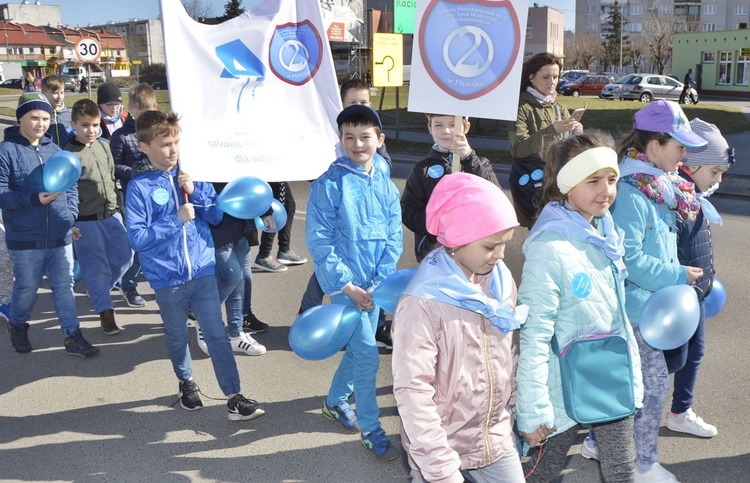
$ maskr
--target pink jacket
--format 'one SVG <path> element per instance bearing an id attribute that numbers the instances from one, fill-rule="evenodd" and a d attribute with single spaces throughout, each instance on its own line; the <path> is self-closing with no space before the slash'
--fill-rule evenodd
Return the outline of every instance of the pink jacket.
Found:
<path id="1" fill-rule="evenodd" d="M 504 334 L 488 320 L 476 313 L 440 302 L 404 295 L 397 308 L 392 327 L 393 345 L 392 363 L 394 392 L 401 419 L 402 443 L 408 454 L 411 467 L 420 471 L 425 479 L 431 482 L 464 482 L 459 469 L 476 469 L 492 464 L 514 448 L 511 407 L 515 405 L 515 372 L 517 359 L 511 346 L 513 333 Z M 508 300 L 503 302 L 515 308 L 516 286 Z M 488 277 L 479 277 L 481 287 L 487 293 Z"/>

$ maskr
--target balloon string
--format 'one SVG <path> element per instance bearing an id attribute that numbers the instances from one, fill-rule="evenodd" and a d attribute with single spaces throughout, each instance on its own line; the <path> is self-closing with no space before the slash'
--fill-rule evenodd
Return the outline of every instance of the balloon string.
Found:
<path id="1" fill-rule="evenodd" d="M 216 204 L 199 205 L 195 204 L 192 206 L 197 207 L 201 207 L 206 208 L 214 206 L 216 206 Z"/>

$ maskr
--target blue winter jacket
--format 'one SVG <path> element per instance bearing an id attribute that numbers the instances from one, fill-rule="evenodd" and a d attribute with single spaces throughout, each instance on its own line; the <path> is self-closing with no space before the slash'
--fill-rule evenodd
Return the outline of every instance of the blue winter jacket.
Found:
<path id="1" fill-rule="evenodd" d="M 48 205 L 42 205 L 39 199 L 39 193 L 45 191 L 43 180 L 43 164 L 53 155 L 61 150 L 48 134 L 43 135 L 37 146 L 32 145 L 19 131 L 19 126 L 11 126 L 4 131 L 5 140 L 0 145 L 0 209 L 2 209 L 6 232 L 5 236 L 8 249 L 13 250 L 44 249 L 55 248 L 72 243 L 71 229 L 78 215 L 78 195 L 76 184 Z"/>
<path id="2" fill-rule="evenodd" d="M 110 142 L 110 146 L 115 164 L 115 177 L 120 180 L 124 192 L 126 192 L 128 183 L 136 173 L 135 166 L 139 163 L 143 162 L 146 158 L 145 154 L 140 150 L 136 136 L 135 121 L 131 115 L 125 120 L 124 125 L 113 133 Z"/>
<path id="3" fill-rule="evenodd" d="M 714 271 L 712 240 L 709 224 L 704 215 L 703 210 L 699 210 L 695 220 L 687 221 L 677 218 L 677 237 L 678 259 L 682 265 L 697 267 L 703 269 L 703 275 L 696 280 L 694 284 L 698 289 L 698 297 L 701 302 L 711 291 L 713 284 Z M 680 170 L 679 175 L 688 181 L 694 182 L 688 173 Z"/>
<path id="4" fill-rule="evenodd" d="M 131 247 L 138 253 L 143 271 L 152 288 L 156 289 L 183 284 L 193 279 L 215 275 L 214 245 L 208 224 L 218 224 L 224 214 L 216 205 L 216 192 L 210 183 L 194 182 L 194 191 L 188 199 L 195 207 L 196 219 L 184 224 L 176 213 L 180 206 L 184 204 L 182 191 L 177 182 L 178 168 L 170 172 L 151 170 L 137 175 L 129 182 L 126 198 L 126 228 Z"/>
<path id="5" fill-rule="evenodd" d="M 403 241 L 399 195 L 397 188 L 384 173 L 373 168 L 370 175 L 362 167 L 342 156 L 334 162 L 325 173 L 312 184 L 307 209 L 306 236 L 307 245 L 315 264 L 315 273 L 323 291 L 328 294 L 338 293 L 349 283 L 366 290 L 373 288 L 394 272 L 403 248 Z"/>
<path id="6" fill-rule="evenodd" d="M 549 428 L 556 426 L 556 433 L 563 432 L 576 424 L 566 413 L 563 398 L 559 358 L 551 349 L 551 340 L 555 336 L 561 349 L 572 341 L 593 335 L 615 333 L 626 339 L 630 350 L 634 382 L 635 407 L 641 407 L 643 396 L 640 358 L 636 339 L 624 310 L 624 284 L 614 273 L 612 264 L 602 249 L 590 243 L 565 239 L 564 235 L 551 231 L 531 232 L 523 245 L 523 252 L 526 258 L 518 297 L 519 303 L 529 306 L 529 316 L 521 328 L 519 361 L 517 375 L 517 426 L 521 432 L 532 433 L 543 425 Z M 590 281 L 590 292 L 581 292 L 576 281 L 582 278 Z"/>
<path id="7" fill-rule="evenodd" d="M 638 324 L 642 306 L 655 291 L 665 287 L 686 283 L 687 275 L 685 267 L 680 265 L 677 252 L 676 213 L 664 204 L 660 204 L 646 197 L 638 188 L 620 180 L 618 184 L 618 195 L 610 211 L 617 226 L 624 230 L 625 263 L 629 274 L 625 283 L 626 293 L 626 310 L 631 323 Z"/>

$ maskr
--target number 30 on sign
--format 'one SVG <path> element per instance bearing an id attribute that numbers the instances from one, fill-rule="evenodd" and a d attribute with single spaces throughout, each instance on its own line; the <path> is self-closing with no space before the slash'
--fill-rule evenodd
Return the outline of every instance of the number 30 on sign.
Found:
<path id="1" fill-rule="evenodd" d="M 83 62 L 92 62 L 98 60 L 101 54 L 100 46 L 97 40 L 93 38 L 87 37 L 88 38 L 83 38 L 78 41 L 75 46 L 75 51 L 79 60 Z"/>

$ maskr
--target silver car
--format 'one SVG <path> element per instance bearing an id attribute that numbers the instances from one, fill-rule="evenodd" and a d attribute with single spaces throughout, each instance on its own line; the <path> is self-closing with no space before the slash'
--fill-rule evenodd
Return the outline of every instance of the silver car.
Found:
<path id="1" fill-rule="evenodd" d="M 620 77 L 613 83 L 606 85 L 603 89 L 599 96 L 599 98 L 612 100 L 621 98 L 621 86 L 631 80 L 634 76 L 638 76 L 642 74 L 629 74 Z"/>
<path id="2" fill-rule="evenodd" d="M 684 84 L 670 77 L 664 75 L 646 74 L 637 74 L 621 86 L 620 93 L 622 99 L 627 100 L 638 100 L 642 102 L 647 103 L 654 99 L 665 99 L 679 101 Z M 691 88 L 693 96 L 697 101 L 698 95 L 696 90 Z M 685 102 L 692 103 L 690 96 L 686 95 Z"/>

